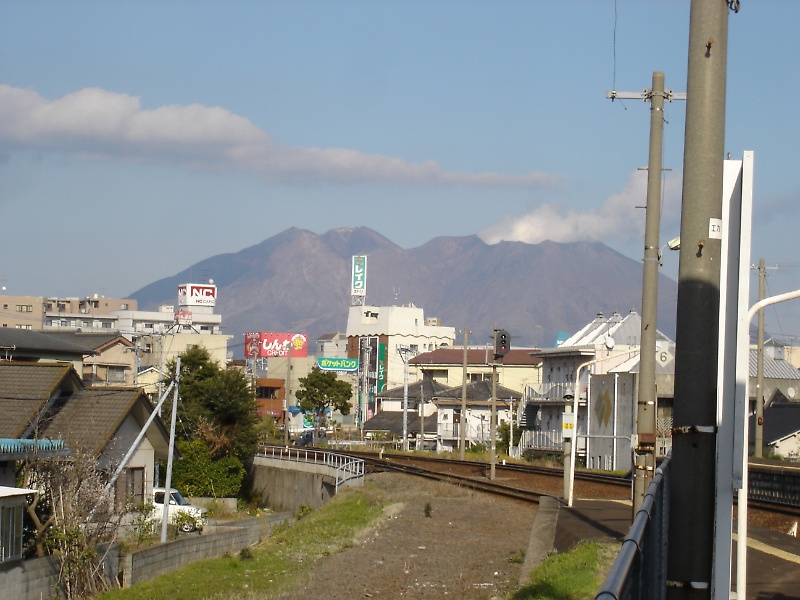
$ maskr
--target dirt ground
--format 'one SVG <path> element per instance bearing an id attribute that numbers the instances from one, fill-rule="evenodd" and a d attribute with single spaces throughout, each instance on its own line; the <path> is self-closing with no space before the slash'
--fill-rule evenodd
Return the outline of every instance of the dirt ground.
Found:
<path id="1" fill-rule="evenodd" d="M 536 506 L 499 498 L 441 483 L 393 473 L 369 475 L 366 485 L 374 492 L 392 500 L 376 528 L 358 533 L 351 548 L 320 560 L 308 580 L 280 598 L 284 600 L 378 598 L 447 599 L 481 600 L 504 597 L 507 592 L 518 588 L 524 554 L 528 547 Z"/>

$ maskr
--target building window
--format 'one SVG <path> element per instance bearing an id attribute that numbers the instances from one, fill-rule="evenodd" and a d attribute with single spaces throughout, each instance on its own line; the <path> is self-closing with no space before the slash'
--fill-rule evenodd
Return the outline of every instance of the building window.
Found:
<path id="1" fill-rule="evenodd" d="M 120 310 L 128 310 L 128 304 L 126 303 L 121 303 L 120 308 Z"/>
<path id="2" fill-rule="evenodd" d="M 28 330 L 32 330 L 32 325 L 22 325 L 18 324 L 14 327 L 17 329 Z"/>
<path id="3" fill-rule="evenodd" d="M 17 506 L 4 506 L 0 507 L 0 562 L 22 559 L 22 536 L 23 506 L 19 505 Z"/>
<path id="4" fill-rule="evenodd" d="M 19 312 L 31 312 L 34 310 L 33 309 L 32 305 L 16 305 L 16 311 Z"/>
<path id="5" fill-rule="evenodd" d="M 112 327 L 112 322 L 110 321 L 102 321 L 101 324 L 103 329 L 111 329 Z"/>
<path id="6" fill-rule="evenodd" d="M 110 383 L 125 383 L 125 368 L 118 366 L 109 366 L 107 370 L 107 381 Z"/>

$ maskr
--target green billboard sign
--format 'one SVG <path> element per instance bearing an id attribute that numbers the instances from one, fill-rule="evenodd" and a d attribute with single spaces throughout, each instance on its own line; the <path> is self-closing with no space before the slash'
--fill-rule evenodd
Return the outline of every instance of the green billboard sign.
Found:
<path id="1" fill-rule="evenodd" d="M 324 371 L 335 371 L 354 372 L 358 370 L 359 366 L 359 360 L 356 358 L 317 358 L 317 366 Z"/>

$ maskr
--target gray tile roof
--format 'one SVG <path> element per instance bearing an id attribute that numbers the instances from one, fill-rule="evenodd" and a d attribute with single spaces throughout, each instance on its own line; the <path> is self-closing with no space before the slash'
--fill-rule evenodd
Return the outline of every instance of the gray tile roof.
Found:
<path id="1" fill-rule="evenodd" d="M 44 427 L 44 434 L 51 439 L 63 439 L 71 450 L 81 449 L 98 456 L 115 435 L 125 418 L 130 412 L 141 395 L 141 389 L 115 389 L 105 388 L 83 390 L 73 395 Z"/>
<path id="2" fill-rule="evenodd" d="M 0 331 L 0 348 L 14 348 L 10 351 L 13 358 L 27 357 L 33 357 L 37 358 L 43 354 L 52 355 L 62 355 L 66 359 L 73 357 L 79 359 L 86 353 L 83 347 L 75 343 L 49 335 L 43 332 L 3 327 Z"/>
<path id="3" fill-rule="evenodd" d="M 86 354 L 96 353 L 115 343 L 119 343 L 134 348 L 134 344 L 117 332 L 91 332 L 69 331 L 46 331 L 44 334 L 53 338 L 79 346 L 84 349 Z"/>
<path id="4" fill-rule="evenodd" d="M 32 363 L 26 364 L 0 363 L 0 429 L 0 437 L 15 438 L 22 437 L 50 399 L 58 395 L 68 395 L 81 388 L 81 383 L 71 364 L 55 363 Z"/>
<path id="5" fill-rule="evenodd" d="M 363 429 L 366 431 L 386 431 L 398 436 L 402 437 L 403 429 L 403 411 L 381 411 L 364 423 Z M 422 425 L 422 420 L 416 412 L 408 412 L 407 417 L 407 430 L 409 434 L 414 435 L 420 433 Z M 424 417 L 424 425 L 426 434 L 437 432 L 437 428 L 438 414 L 435 412 Z"/>

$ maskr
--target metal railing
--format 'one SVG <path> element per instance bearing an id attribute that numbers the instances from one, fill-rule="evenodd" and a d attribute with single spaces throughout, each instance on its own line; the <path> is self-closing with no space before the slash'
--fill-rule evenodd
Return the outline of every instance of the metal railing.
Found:
<path id="1" fill-rule="evenodd" d="M 630 530 L 622 544 L 620 551 L 596 597 L 596 600 L 663 600 L 666 595 L 667 542 L 668 528 L 668 503 L 669 487 L 668 466 L 670 459 L 669 455 L 656 470 L 656 474 L 649 486 L 639 511 L 635 516 Z"/>
<path id="2" fill-rule="evenodd" d="M 522 450 L 533 450 L 556 451 L 563 452 L 563 437 L 562 430 L 541 431 L 529 430 L 523 430 L 519 445 Z"/>
<path id="3" fill-rule="evenodd" d="M 336 490 L 342 485 L 362 485 L 365 473 L 365 464 L 363 459 L 356 458 L 329 451 L 289 447 L 285 446 L 274 446 L 262 445 L 257 456 L 281 460 L 298 462 L 323 466 L 333 470 L 335 474 Z"/>

